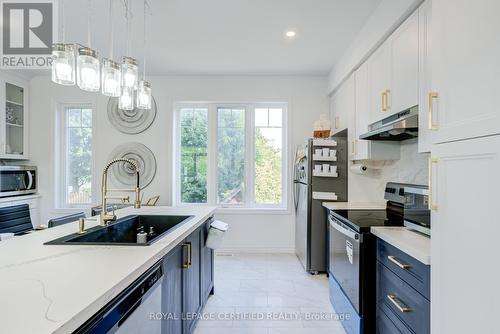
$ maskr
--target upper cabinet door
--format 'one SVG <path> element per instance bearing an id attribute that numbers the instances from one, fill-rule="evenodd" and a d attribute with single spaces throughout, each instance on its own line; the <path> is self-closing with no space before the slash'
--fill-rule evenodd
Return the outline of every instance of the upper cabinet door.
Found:
<path id="1" fill-rule="evenodd" d="M 391 108 L 391 59 L 391 49 L 389 41 L 387 41 L 379 47 L 367 61 L 368 65 L 368 82 L 370 90 L 369 119 L 370 123 L 377 121 L 387 116 L 392 113 Z"/>
<path id="2" fill-rule="evenodd" d="M 27 88 L 27 83 L 18 79 L 5 76 L 2 82 L 2 93 L 0 96 L 0 100 L 3 107 L 0 113 L 0 139 L 0 158 L 7 159 L 27 159 L 27 133 L 27 105 L 28 101 Z"/>
<path id="3" fill-rule="evenodd" d="M 334 134 L 340 131 L 349 127 L 349 119 L 354 111 L 354 75 L 351 75 L 339 88 L 332 97 L 331 102 L 331 114 L 332 130 Z"/>
<path id="4" fill-rule="evenodd" d="M 368 132 L 368 126 L 370 122 L 370 110 L 369 106 L 370 99 L 368 83 L 368 65 L 365 61 L 355 72 L 355 110 L 353 120 L 354 120 L 353 125 L 349 130 L 353 135 L 351 154 L 351 160 L 358 160 L 369 159 L 369 154 L 368 149 L 369 145 L 369 141 L 363 140 L 359 140 L 359 136 L 367 132 Z"/>
<path id="5" fill-rule="evenodd" d="M 433 53 L 435 61 L 433 69 L 433 87 L 435 91 L 432 108 L 433 113 L 433 122 L 437 128 L 435 142 L 444 142 L 500 133 L 500 21 L 498 17 L 500 10 L 500 0 L 432 0 Z"/>
<path id="6" fill-rule="evenodd" d="M 389 93 L 390 107 L 390 113 L 395 113 L 405 110 L 418 104 L 418 45 L 419 28 L 418 15 L 418 11 L 416 11 L 393 33 L 389 40 L 391 47 L 391 88 Z"/>
<path id="7" fill-rule="evenodd" d="M 429 99 L 433 99 L 433 93 L 431 85 L 432 79 L 432 57 L 431 59 L 432 51 L 431 35 L 432 5 L 431 0 L 427 0 L 422 4 L 418 10 L 419 20 L 419 103 L 419 126 L 418 149 L 419 153 L 430 152 L 433 139 L 434 131 L 432 129 L 432 124 L 429 123 L 429 114 L 430 110 Z"/>

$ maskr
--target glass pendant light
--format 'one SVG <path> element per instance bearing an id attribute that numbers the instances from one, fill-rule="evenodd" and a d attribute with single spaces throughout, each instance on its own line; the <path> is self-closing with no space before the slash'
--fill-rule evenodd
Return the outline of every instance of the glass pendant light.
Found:
<path id="1" fill-rule="evenodd" d="M 146 10 L 148 7 L 147 1 L 144 0 L 144 18 L 143 23 L 144 21 L 143 32 L 143 53 L 144 57 L 143 66 L 143 79 L 139 82 L 138 87 L 137 94 L 136 105 L 138 109 L 151 109 L 152 99 L 152 93 L 151 84 L 145 80 L 146 66 Z"/>
<path id="2" fill-rule="evenodd" d="M 140 109 L 151 109 L 152 99 L 152 91 L 151 86 L 149 82 L 145 80 L 141 80 L 138 87 L 137 94 L 137 108 Z"/>
<path id="3" fill-rule="evenodd" d="M 107 96 L 114 97 L 119 97 L 121 94 L 121 73 L 119 64 L 111 59 L 105 58 L 102 63 L 102 94 Z"/>
<path id="4" fill-rule="evenodd" d="M 104 58 L 102 62 L 101 78 L 102 94 L 106 96 L 115 97 L 119 97 L 121 94 L 121 69 L 119 64 L 113 60 L 114 33 L 113 6 L 113 0 L 109 0 L 110 24 L 110 30 L 109 41 L 110 45 L 109 58 Z"/>
<path id="5" fill-rule="evenodd" d="M 119 103 L 118 105 L 119 109 L 124 110 L 133 110 L 134 108 L 134 95 L 135 91 L 133 87 L 128 87 L 122 86 L 121 89 L 121 94 L 119 98 Z"/>
<path id="6" fill-rule="evenodd" d="M 78 49 L 77 68 L 77 84 L 79 88 L 85 91 L 94 92 L 99 91 L 100 87 L 100 63 L 97 57 L 97 52 L 89 47 L 82 46 Z"/>
<path id="7" fill-rule="evenodd" d="M 73 44 L 55 43 L 52 48 L 52 55 L 51 78 L 53 82 L 58 84 L 70 86 L 75 84 L 75 49 Z"/>
<path id="8" fill-rule="evenodd" d="M 138 84 L 138 65 L 137 60 L 131 57 L 125 56 L 124 55 L 121 67 L 122 75 L 122 86 L 132 88 L 137 90 Z"/>
<path id="9" fill-rule="evenodd" d="M 61 30 L 62 42 L 53 44 L 52 50 L 51 80 L 55 83 L 69 86 L 75 84 L 75 48 L 73 44 L 64 44 L 65 39 L 64 10 L 64 1 L 61 0 L 61 8 L 63 20 L 62 19 Z"/>
<path id="10" fill-rule="evenodd" d="M 87 45 L 89 46 L 81 46 L 78 48 L 77 67 L 77 85 L 83 90 L 93 92 L 99 91 L 100 87 L 100 63 L 95 50 L 91 49 L 91 0 L 88 0 Z"/>

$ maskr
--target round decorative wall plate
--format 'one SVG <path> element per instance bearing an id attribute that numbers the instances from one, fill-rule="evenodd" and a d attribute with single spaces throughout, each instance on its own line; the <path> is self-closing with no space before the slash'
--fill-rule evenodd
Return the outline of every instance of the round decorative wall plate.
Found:
<path id="1" fill-rule="evenodd" d="M 111 98 L 108 100 L 107 113 L 109 122 L 120 132 L 128 134 L 137 134 L 142 132 L 149 128 L 155 119 L 157 111 L 157 105 L 153 96 L 152 101 L 152 105 L 151 109 L 146 110 L 134 108 L 133 110 L 122 110 L 118 108 L 118 98 Z"/>
<path id="2" fill-rule="evenodd" d="M 117 158 L 124 158 L 132 160 L 139 166 L 140 183 L 141 190 L 149 185 L 155 177 L 156 169 L 156 160 L 154 154 L 149 148 L 142 144 L 137 142 L 128 142 L 120 145 L 113 150 L 109 158 L 110 161 Z M 136 183 L 136 173 L 134 169 L 130 164 L 123 162 L 119 162 L 110 167 L 109 173 L 110 182 L 117 187 L 123 187 L 134 188 Z"/>

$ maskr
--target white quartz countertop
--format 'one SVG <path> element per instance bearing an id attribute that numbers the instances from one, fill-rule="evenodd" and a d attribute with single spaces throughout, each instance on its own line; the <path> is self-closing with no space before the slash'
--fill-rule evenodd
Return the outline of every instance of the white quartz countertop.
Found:
<path id="1" fill-rule="evenodd" d="M 411 256 L 426 265 L 431 265 L 430 245 L 431 241 L 430 238 L 402 227 L 371 227 L 371 233 Z"/>
<path id="2" fill-rule="evenodd" d="M 38 334 L 49 333 L 69 333 L 76 329 L 170 251 L 176 245 L 210 217 L 215 211 L 215 207 L 144 207 L 140 209 L 126 208 L 116 211 L 118 218 L 135 214 L 160 215 L 193 215 L 192 219 L 149 246 L 113 246 L 43 245 L 43 243 L 76 232 L 78 223 L 76 222 L 14 238 L 0 242 L 0 333 Z M 96 223 L 88 222 L 86 228 L 97 225 Z"/>
<path id="3" fill-rule="evenodd" d="M 370 210 L 385 209 L 386 207 L 386 203 L 384 202 L 381 203 L 369 202 L 323 202 L 323 206 L 328 209 L 333 210 Z"/>

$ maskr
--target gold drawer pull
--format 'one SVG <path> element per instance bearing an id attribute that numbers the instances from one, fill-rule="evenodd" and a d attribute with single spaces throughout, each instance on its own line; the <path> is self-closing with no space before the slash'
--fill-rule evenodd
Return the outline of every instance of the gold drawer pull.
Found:
<path id="1" fill-rule="evenodd" d="M 438 125 L 433 122 L 433 99 L 437 99 L 439 96 L 440 95 L 436 92 L 430 92 L 428 95 L 428 119 L 429 117 L 428 124 L 428 129 L 431 130 L 438 130 Z"/>
<path id="2" fill-rule="evenodd" d="M 406 313 L 411 311 L 412 310 L 408 307 L 399 303 L 397 298 L 396 296 L 392 294 L 388 294 L 387 297 L 392 304 L 402 313 Z"/>
<path id="3" fill-rule="evenodd" d="M 182 264 L 182 268 L 186 269 L 190 267 L 192 264 L 191 259 L 192 261 L 192 246 L 191 242 L 186 242 L 181 246 L 183 247 L 187 247 L 188 251 L 188 258 L 186 262 Z"/>
<path id="4" fill-rule="evenodd" d="M 429 193 L 428 197 L 429 209 L 435 211 L 438 209 L 438 204 L 434 203 L 433 184 L 433 164 L 437 164 L 438 162 L 438 158 L 434 158 L 430 157 L 428 161 L 428 179 L 429 177 L 428 183 Z"/>
<path id="5" fill-rule="evenodd" d="M 398 259 L 394 256 L 388 256 L 388 259 L 402 269 L 407 270 L 410 268 L 411 268 L 411 266 L 407 264 L 404 264 L 397 260 Z"/>

